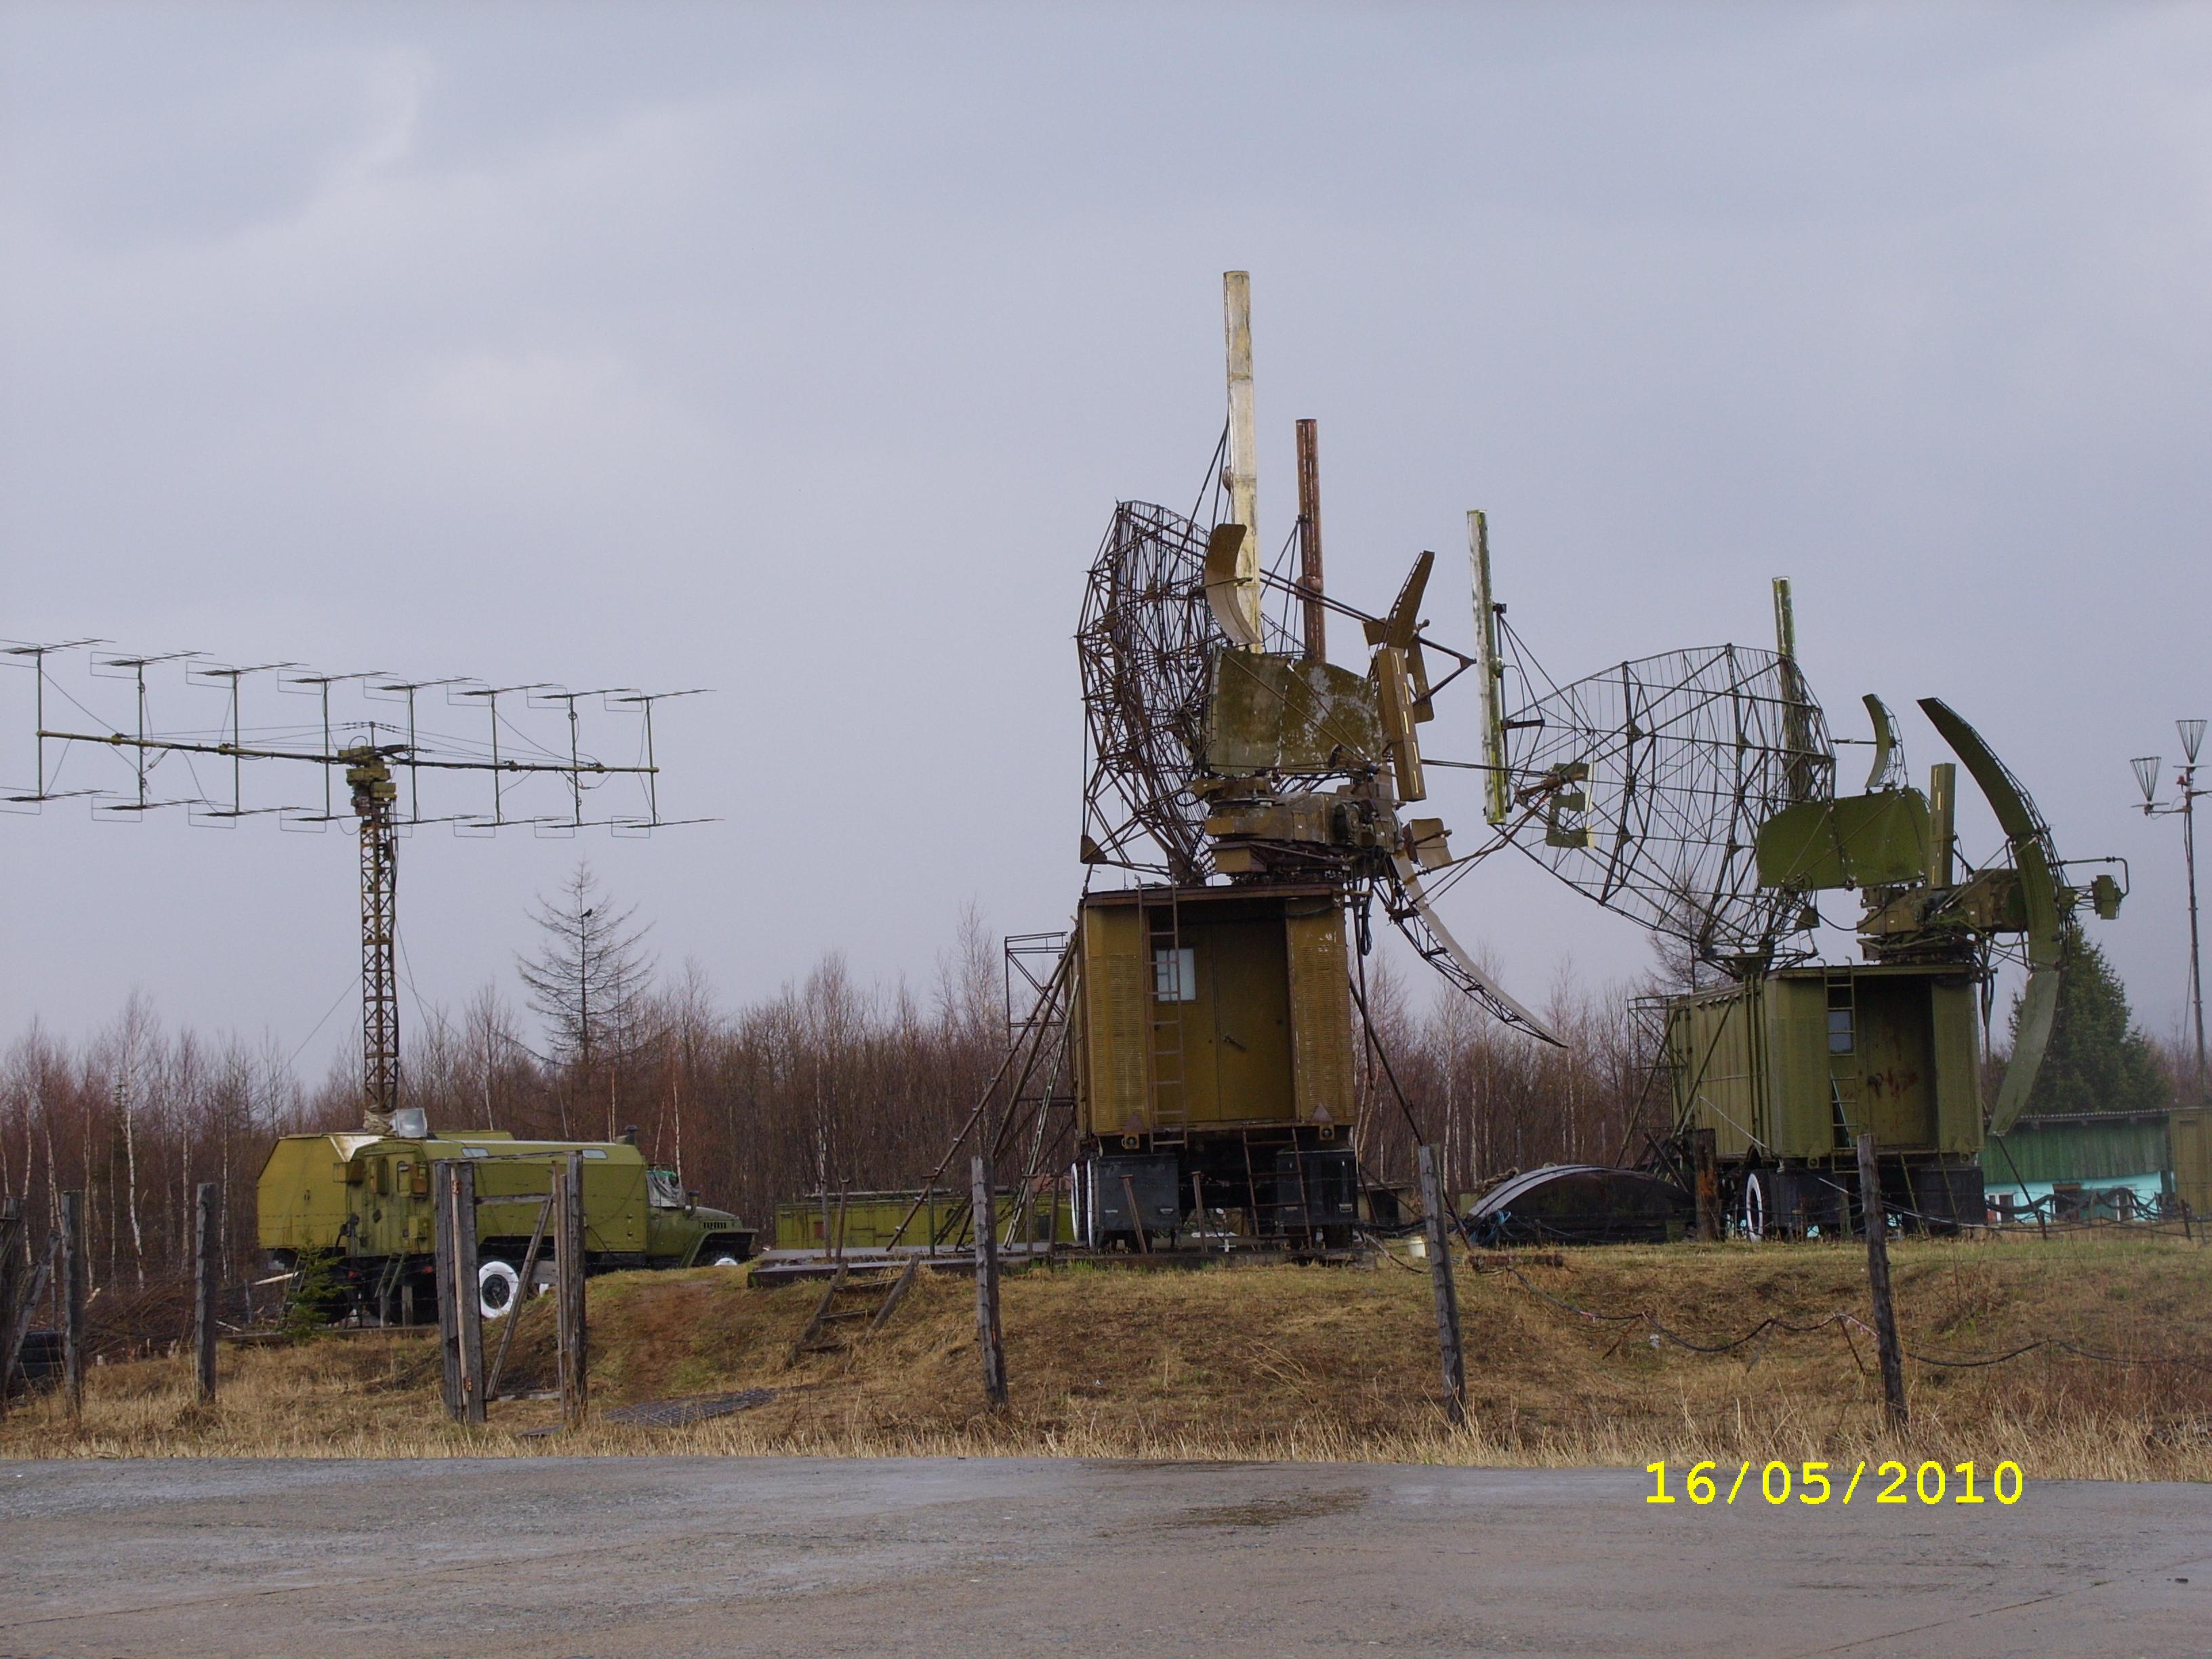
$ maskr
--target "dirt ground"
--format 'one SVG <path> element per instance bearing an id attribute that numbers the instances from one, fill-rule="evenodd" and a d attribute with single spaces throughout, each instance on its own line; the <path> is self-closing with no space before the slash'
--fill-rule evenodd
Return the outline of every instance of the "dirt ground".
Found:
<path id="1" fill-rule="evenodd" d="M 1454 1431 L 1443 1417 L 1426 1272 L 1393 1261 L 1368 1269 L 1276 1267 L 1152 1273 L 1083 1267 L 1010 1276 L 1003 1290 L 1012 1407 L 988 1413 L 979 1388 L 970 1280 L 925 1275 L 885 1328 L 846 1352 L 788 1360 L 819 1292 L 806 1285 L 758 1291 L 734 1269 L 610 1276 L 590 1286 L 593 1407 L 755 1388 L 774 1396 L 745 1413 L 677 1430 L 593 1427 L 558 1444 L 514 1436 L 555 1419 L 546 1400 L 496 1402 L 489 1430 L 463 1431 L 439 1419 L 435 1346 L 420 1336 L 328 1338 L 288 1348 L 226 1349 L 217 1406 L 194 1405 L 182 1361 L 167 1358 L 94 1368 L 81 1431 L 44 1400 L 0 1425 L 0 1455 L 441 1455 L 559 1450 L 1255 1458 L 1638 1468 L 1656 1458 L 1844 1458 L 1899 1449 L 1947 1462 L 2015 1460 L 2035 1478 L 2212 1479 L 2212 1252 L 2185 1241 L 2111 1231 L 2054 1237 L 1899 1244 L 1893 1261 L 1914 1425 L 1903 1443 L 1885 1434 L 1871 1339 L 1861 1251 L 1819 1244 L 1589 1249 L 1461 1277 L 1473 1424 Z M 523 1314 L 507 1379 L 526 1390 L 552 1386 L 550 1307 L 539 1303 Z M 1960 1368 L 1932 1362 L 1994 1356 L 2052 1340 L 1999 1364 Z"/>
<path id="2" fill-rule="evenodd" d="M 76 1659 L 471 1655 L 472 1659 L 918 1653 L 1291 1659 L 1317 1654 L 1834 1655 L 2127 1656 L 2199 1654 L 2212 1619 L 2212 1486 L 2036 1483 L 2009 1506 L 1827 1504 L 1648 1504 L 1649 1481 L 1636 1472 L 1463 1470 L 1366 1465 L 1151 1465 L 1068 1460 L 547 1459 L 49 1462 L 0 1466 L 0 1654 Z"/>

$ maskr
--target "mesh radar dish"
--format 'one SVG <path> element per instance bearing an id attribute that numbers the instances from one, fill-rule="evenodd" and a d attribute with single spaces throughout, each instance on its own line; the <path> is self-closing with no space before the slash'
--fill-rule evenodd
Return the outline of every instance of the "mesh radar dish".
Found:
<path id="1" fill-rule="evenodd" d="M 1733 968 L 1775 957 L 1778 941 L 1799 928 L 1803 895 L 1759 885 L 1754 846 L 1760 826 L 1786 805 L 1832 797 L 1835 763 L 1822 713 L 1791 660 L 1777 652 L 1728 645 L 1676 651 L 1623 663 L 1536 698 L 1502 722 L 1516 799 L 1534 811 L 1515 843 L 1571 887 L 1652 929 L 1684 941 L 1701 961 Z"/>
<path id="2" fill-rule="evenodd" d="M 1208 592 L 1208 550 L 1230 542 L 1234 523 L 1208 531 L 1165 508 L 1139 502 L 1120 503 L 1091 570 L 1077 637 L 1085 714 L 1086 763 L 1082 849 L 1085 862 L 1115 866 L 1189 884 L 1203 884 L 1215 869 L 1203 829 L 1206 809 L 1192 786 L 1201 769 L 1209 689 L 1215 657 L 1232 642 L 1218 619 L 1223 595 Z M 1278 623 L 1263 618 L 1256 623 L 1266 649 L 1287 651 L 1296 644 Z M 1256 605 L 1231 611 L 1256 618 Z"/>

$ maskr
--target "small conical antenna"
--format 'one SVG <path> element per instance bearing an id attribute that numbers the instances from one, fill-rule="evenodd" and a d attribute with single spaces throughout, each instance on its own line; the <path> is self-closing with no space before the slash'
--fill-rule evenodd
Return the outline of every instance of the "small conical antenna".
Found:
<path id="1" fill-rule="evenodd" d="M 2187 762 L 2191 765 L 2195 764 L 2207 723 L 2204 719 L 2186 719 L 2175 721 Z"/>
<path id="2" fill-rule="evenodd" d="M 2154 805 L 2156 798 L 2159 776 L 2162 764 L 2162 758 L 2156 756 L 2134 757 L 2130 763 L 2142 793 L 2146 811 Z"/>

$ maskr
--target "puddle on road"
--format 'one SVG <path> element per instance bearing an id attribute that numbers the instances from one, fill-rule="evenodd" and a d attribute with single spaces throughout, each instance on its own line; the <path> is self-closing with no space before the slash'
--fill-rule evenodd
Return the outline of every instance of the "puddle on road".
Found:
<path id="1" fill-rule="evenodd" d="M 1297 1521 L 1319 1518 L 1357 1509 L 1364 1505 L 1366 1495 L 1359 1491 L 1326 1490 L 1299 1492 L 1234 1504 L 1198 1506 L 1158 1523 L 1162 1528 L 1267 1528 Z"/>

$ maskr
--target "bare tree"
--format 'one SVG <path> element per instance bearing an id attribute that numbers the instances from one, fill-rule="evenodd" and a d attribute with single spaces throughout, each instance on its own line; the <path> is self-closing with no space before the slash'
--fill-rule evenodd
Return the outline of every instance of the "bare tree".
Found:
<path id="1" fill-rule="evenodd" d="M 550 1036 L 550 1058 L 568 1074 L 562 1116 L 562 1136 L 571 1133 L 568 1102 L 590 1099 L 601 1069 L 609 1072 L 609 1139 L 615 1133 L 613 1121 L 621 1065 L 642 1045 L 653 963 L 641 945 L 650 926 L 633 927 L 634 908 L 617 910 L 608 902 L 587 863 L 580 860 L 557 895 L 550 900 L 541 895 L 532 915 L 543 936 L 537 953 L 517 960 L 532 1008 L 545 1022 Z"/>
<path id="2" fill-rule="evenodd" d="M 112 1053 L 111 1088 L 119 1118 L 124 1153 L 125 1210 L 130 1231 L 137 1280 L 143 1286 L 145 1278 L 145 1247 L 140 1213 L 137 1128 L 144 1096 L 152 1084 L 153 1060 L 162 1042 L 151 1000 L 142 989 L 133 988 L 111 1037 Z M 114 1277 L 120 1228 L 110 1225 L 109 1273 Z M 110 1191 L 111 1218 L 113 1212 L 112 1177 L 111 1173 Z"/>

